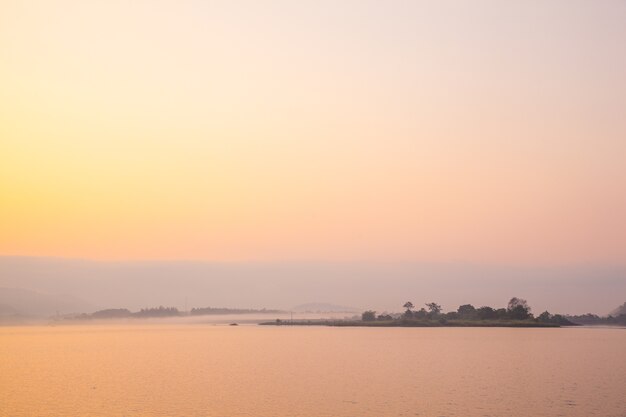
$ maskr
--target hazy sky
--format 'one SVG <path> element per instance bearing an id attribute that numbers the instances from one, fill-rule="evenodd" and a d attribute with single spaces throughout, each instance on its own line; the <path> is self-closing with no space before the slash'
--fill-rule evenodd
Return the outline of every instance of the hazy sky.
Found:
<path id="1" fill-rule="evenodd" d="M 445 311 L 456 310 L 459 305 L 470 303 L 476 306 L 504 307 L 511 297 L 516 296 L 527 299 L 535 315 L 547 310 L 553 313 L 586 313 L 607 314 L 626 301 L 626 267 L 516 267 L 496 265 L 479 265 L 464 263 L 341 262 L 222 262 L 166 261 L 100 261 L 0 256 L 0 320 L 3 306 L 9 305 L 24 313 L 33 308 L 40 309 L 46 307 L 36 300 L 20 303 L 9 288 L 19 288 L 81 302 L 82 307 L 74 309 L 59 305 L 51 308 L 49 314 L 61 309 L 63 313 L 90 312 L 105 308 L 127 308 L 135 310 L 149 306 L 175 306 L 181 309 L 196 307 L 242 307 L 290 309 L 299 304 L 313 302 L 326 302 L 361 309 L 374 309 L 378 311 L 401 311 L 404 303 L 409 300 L 419 307 L 432 300 L 442 305 Z"/>
<path id="2" fill-rule="evenodd" d="M 626 1 L 601 1 L 11 1 L 0 3 L 0 254 L 117 259 L 294 260 L 401 260 L 533 264 L 626 264 Z"/>

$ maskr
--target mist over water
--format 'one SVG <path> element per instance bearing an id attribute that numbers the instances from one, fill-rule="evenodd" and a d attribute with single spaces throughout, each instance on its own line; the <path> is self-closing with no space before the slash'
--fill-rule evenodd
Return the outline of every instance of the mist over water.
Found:
<path id="1" fill-rule="evenodd" d="M 181 308 L 203 307 L 274 308 L 289 310 L 298 305 L 311 302 L 331 303 L 360 310 L 369 309 L 399 311 L 404 301 L 411 300 L 418 305 L 433 301 L 443 305 L 445 311 L 454 310 L 461 304 L 504 306 L 512 296 L 526 297 L 535 313 L 546 311 L 574 314 L 593 313 L 604 315 L 624 302 L 626 291 L 626 268 L 606 266 L 538 267 L 499 266 L 459 263 L 294 262 L 276 263 L 146 262 L 104 262 L 50 258 L 0 257 L 0 288 L 18 288 L 62 297 L 51 303 L 46 313 L 72 313 L 89 312 L 104 308 L 127 308 L 135 310 L 159 305 Z M 26 300 L 25 305 L 12 307 L 28 310 L 34 302 Z M 45 304 L 39 299 L 36 304 L 40 307 Z"/>

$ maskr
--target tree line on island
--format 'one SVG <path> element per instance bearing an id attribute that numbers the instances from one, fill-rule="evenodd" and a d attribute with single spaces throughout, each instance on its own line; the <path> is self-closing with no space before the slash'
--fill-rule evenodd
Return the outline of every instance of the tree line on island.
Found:
<path id="1" fill-rule="evenodd" d="M 626 302 L 620 306 L 615 309 L 607 316 L 603 317 L 593 314 L 588 313 L 588 314 L 569 316 L 565 316 L 570 320 L 578 324 L 587 325 L 611 325 L 626 326 Z"/>
<path id="2" fill-rule="evenodd" d="M 549 326 L 592 325 L 611 325 L 626 326 L 626 302 L 606 316 L 599 316 L 594 314 L 570 315 L 552 314 L 546 310 L 535 317 L 526 300 L 514 296 L 509 301 L 506 308 L 494 308 L 489 306 L 475 307 L 469 303 L 459 306 L 456 311 L 444 312 L 442 306 L 434 302 L 427 303 L 419 311 L 410 300 L 403 304 L 403 313 L 378 313 L 372 310 L 364 311 L 361 316 L 350 319 L 328 322 L 323 320 L 313 321 L 309 320 L 298 322 L 276 319 L 276 321 L 261 324 L 314 324 L 357 325 L 406 326 L 435 326 L 439 325 L 462 326 L 504 326 L 508 325 Z M 160 307 L 143 308 L 135 312 L 125 308 L 103 309 L 90 314 L 85 313 L 76 315 L 58 316 L 54 319 L 82 320 L 101 319 L 158 318 L 237 314 L 288 314 L 286 311 L 274 309 L 251 309 L 207 307 L 193 308 L 189 311 L 181 311 L 175 307 Z"/>
<path id="3" fill-rule="evenodd" d="M 90 314 L 85 313 L 75 316 L 67 317 L 70 319 L 112 319 L 135 318 L 153 318 L 176 317 L 192 316 L 215 315 L 238 314 L 280 314 L 285 312 L 281 310 L 271 309 L 250 309 L 228 308 L 205 307 L 201 308 L 192 308 L 189 312 L 181 311 L 175 307 L 170 307 L 158 306 L 160 307 L 143 308 L 136 312 L 132 312 L 128 309 L 124 308 L 117 308 L 100 310 Z"/>
<path id="4" fill-rule="evenodd" d="M 361 320 L 365 322 L 388 321 L 439 321 L 442 325 L 448 322 L 469 321 L 514 321 L 519 322 L 523 321 L 557 325 L 576 325 L 562 314 L 550 314 L 547 310 L 536 317 L 531 313 L 531 309 L 526 300 L 516 297 L 512 297 L 505 308 L 495 308 L 488 306 L 484 306 L 477 308 L 470 304 L 461 305 L 454 311 L 443 313 L 442 306 L 434 302 L 426 303 L 426 308 L 422 307 L 418 311 L 412 302 L 408 301 L 403 305 L 404 313 L 394 315 L 385 313 L 379 314 L 372 310 L 368 310 L 362 313 Z"/>
<path id="5" fill-rule="evenodd" d="M 364 311 L 361 315 L 342 319 L 317 319 L 285 320 L 277 319 L 272 322 L 264 322 L 260 325 L 333 326 L 388 327 L 439 327 L 443 326 L 456 327 L 550 327 L 573 326 L 584 324 L 603 325 L 621 325 L 626 326 L 626 303 L 605 317 L 589 314 L 578 316 L 555 314 L 545 311 L 536 316 L 532 313 L 531 308 L 526 300 L 516 297 L 512 297 L 505 308 L 495 308 L 488 306 L 476 307 L 470 304 L 461 305 L 454 311 L 444 312 L 442 306 L 435 302 L 425 303 L 425 307 L 418 309 L 410 300 L 403 304 L 404 311 L 399 313 L 386 313 L 378 314 L 373 310 Z"/>

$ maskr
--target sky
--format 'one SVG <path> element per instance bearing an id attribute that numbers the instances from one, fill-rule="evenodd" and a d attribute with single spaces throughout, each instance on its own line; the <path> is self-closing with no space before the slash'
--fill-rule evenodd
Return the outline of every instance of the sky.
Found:
<path id="1" fill-rule="evenodd" d="M 298 1 L 3 1 L 0 5 L 0 255 L 119 260 L 196 260 L 225 262 L 358 261 L 461 262 L 526 265 L 626 265 L 626 2 L 620 1 Z"/>

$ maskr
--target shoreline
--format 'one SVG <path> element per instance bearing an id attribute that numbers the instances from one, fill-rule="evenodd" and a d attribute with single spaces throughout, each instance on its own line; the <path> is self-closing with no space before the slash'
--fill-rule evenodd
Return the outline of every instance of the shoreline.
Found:
<path id="1" fill-rule="evenodd" d="M 568 326 L 564 326 L 554 323 L 546 323 L 526 321 L 495 321 L 491 320 L 487 321 L 449 320 L 445 322 L 441 322 L 437 320 L 404 320 L 380 321 L 336 320 L 297 320 L 293 321 L 282 321 L 262 322 L 257 324 L 265 326 L 317 326 L 340 327 L 491 327 L 546 328 L 575 327 L 579 325 Z"/>

